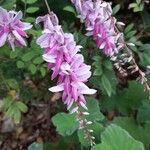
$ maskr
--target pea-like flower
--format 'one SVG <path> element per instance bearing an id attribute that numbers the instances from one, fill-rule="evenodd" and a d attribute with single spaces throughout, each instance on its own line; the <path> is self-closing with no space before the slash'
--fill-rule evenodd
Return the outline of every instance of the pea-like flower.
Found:
<path id="1" fill-rule="evenodd" d="M 74 102 L 78 102 L 82 107 L 86 108 L 86 101 L 84 97 L 85 93 L 89 95 L 93 94 L 97 91 L 93 89 L 91 89 L 85 84 L 88 80 L 91 75 L 91 71 L 89 70 L 92 68 L 84 63 L 84 59 L 82 55 L 78 53 L 82 47 L 80 45 L 76 45 L 76 43 L 72 34 L 68 33 L 64 33 L 61 27 L 58 23 L 58 19 L 54 13 L 52 13 L 41 17 L 37 18 L 37 23 L 42 22 L 44 22 L 44 30 L 42 36 L 37 39 L 37 44 L 41 46 L 41 48 L 44 48 L 45 50 L 43 55 L 43 59 L 47 62 L 48 62 L 48 67 L 53 71 L 52 75 L 52 79 L 58 77 L 58 82 L 56 86 L 49 88 L 50 91 L 55 92 L 63 92 L 62 98 L 64 103 L 67 104 L 69 110 L 70 108 Z"/>
<path id="2" fill-rule="evenodd" d="M 8 42 L 13 50 L 15 50 L 15 45 L 20 46 L 26 46 L 25 37 L 26 39 L 27 35 L 25 31 L 33 27 L 32 26 L 30 23 L 22 22 L 21 20 L 23 15 L 21 11 L 17 12 L 13 11 L 9 11 L 9 12 L 1 7 L 0 8 L 0 47 L 1 47 L 7 42 Z"/>
<path id="3" fill-rule="evenodd" d="M 116 19 L 113 17 L 112 16 L 112 9 L 110 3 L 105 2 L 101 0 L 71 0 L 74 5 L 76 8 L 79 14 L 79 18 L 83 21 L 81 22 L 85 22 L 85 24 L 87 32 L 86 36 L 93 36 L 94 39 L 98 48 L 103 50 L 103 53 L 108 56 L 111 56 L 118 52 L 117 44 L 118 36 L 118 35 L 115 30 Z"/>

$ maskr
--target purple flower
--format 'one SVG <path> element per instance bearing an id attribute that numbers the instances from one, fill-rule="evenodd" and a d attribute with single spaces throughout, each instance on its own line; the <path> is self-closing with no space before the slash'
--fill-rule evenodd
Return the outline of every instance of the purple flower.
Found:
<path id="1" fill-rule="evenodd" d="M 116 33 L 115 28 L 116 19 L 112 17 L 112 9 L 110 3 L 109 3 L 99 0 L 94 1 L 90 0 L 71 0 L 74 5 L 79 13 L 79 17 L 83 22 L 84 20 L 87 32 L 86 36 L 90 36 L 92 35 L 96 42 L 97 47 L 100 49 L 102 49 L 104 54 L 108 56 L 111 56 L 118 52 L 117 43 L 118 38 L 118 34 Z"/>
<path id="2" fill-rule="evenodd" d="M 43 22 L 44 24 L 44 30 L 42 36 L 37 39 L 37 44 L 41 46 L 41 48 L 44 48 L 45 50 L 43 55 L 43 59 L 47 62 L 48 62 L 48 67 L 53 71 L 52 76 L 52 80 L 57 77 L 58 77 L 58 82 L 56 86 L 49 88 L 50 91 L 55 92 L 63 92 L 62 98 L 64 103 L 67 104 L 69 110 L 70 108 L 74 102 L 78 102 L 82 107 L 86 108 L 86 101 L 84 97 L 85 94 L 89 95 L 93 94 L 97 91 L 96 90 L 88 88 L 85 83 L 86 83 L 91 75 L 91 71 L 89 70 L 92 68 L 84 63 L 84 59 L 82 55 L 78 53 L 82 47 L 80 45 L 76 45 L 73 35 L 68 33 L 64 33 L 61 27 L 58 23 L 58 20 L 55 14 L 52 13 L 47 15 L 46 16 L 37 18 L 37 22 Z"/>
<path id="3" fill-rule="evenodd" d="M 1 7 L 0 8 L 0 47 L 2 47 L 8 40 L 8 42 L 13 50 L 15 49 L 15 45 L 24 46 L 26 46 L 25 37 L 26 39 L 27 35 L 25 31 L 33 27 L 32 26 L 30 23 L 21 22 L 20 18 L 21 19 L 23 15 L 21 11 L 17 12 L 13 11 L 6 12 L 8 11 L 6 10 Z"/>

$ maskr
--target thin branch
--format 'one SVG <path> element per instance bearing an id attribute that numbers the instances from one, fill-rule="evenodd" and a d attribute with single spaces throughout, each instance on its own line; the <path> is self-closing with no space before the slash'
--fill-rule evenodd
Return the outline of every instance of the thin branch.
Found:
<path id="1" fill-rule="evenodd" d="M 45 3 L 47 7 L 49 13 L 50 15 L 51 11 L 47 0 L 45 0 Z"/>

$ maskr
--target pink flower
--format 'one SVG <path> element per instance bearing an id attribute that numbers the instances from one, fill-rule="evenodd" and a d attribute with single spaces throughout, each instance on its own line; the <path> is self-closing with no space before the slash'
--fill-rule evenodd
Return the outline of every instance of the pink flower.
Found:
<path id="1" fill-rule="evenodd" d="M 80 50 L 82 48 L 80 45 L 76 45 L 73 35 L 68 33 L 64 33 L 60 25 L 58 25 L 58 20 L 55 14 L 52 13 L 47 15 L 46 16 L 37 18 L 37 22 L 44 22 L 44 30 L 42 36 L 37 39 L 37 44 L 41 46 L 41 48 L 42 48 L 46 49 L 43 55 L 43 59 L 48 63 L 49 68 L 53 71 L 52 75 L 52 79 L 58 77 L 58 82 L 56 86 L 49 88 L 50 91 L 55 92 L 63 92 L 63 94 L 62 98 L 64 103 L 67 104 L 69 110 L 70 108 L 74 102 L 78 102 L 82 107 L 86 108 L 86 102 L 84 96 L 85 94 L 89 95 L 93 94 L 97 91 L 86 86 L 85 81 L 86 83 L 91 75 L 91 70 L 90 72 L 91 67 L 85 64 L 83 56 L 81 54 L 77 54 Z"/>
<path id="2" fill-rule="evenodd" d="M 117 45 L 118 36 L 115 30 L 115 27 L 116 19 L 112 17 L 112 9 L 109 3 L 99 0 L 94 1 L 90 0 L 71 0 L 74 5 L 79 13 L 79 16 L 81 20 L 85 22 L 86 29 L 87 31 L 87 36 L 91 36 L 92 35 L 96 42 L 97 47 L 100 49 L 102 49 L 104 54 L 108 56 L 111 56 L 118 52 Z"/>
<path id="3" fill-rule="evenodd" d="M 6 12 L 8 11 L 6 10 L 1 7 L 0 8 L 0 47 L 2 47 L 8 40 L 8 42 L 13 50 L 15 49 L 15 45 L 26 46 L 25 37 L 26 39 L 27 35 L 25 31 L 33 27 L 32 26 L 30 23 L 21 22 L 20 18 L 21 19 L 23 15 L 21 11 L 17 12 L 13 11 Z"/>

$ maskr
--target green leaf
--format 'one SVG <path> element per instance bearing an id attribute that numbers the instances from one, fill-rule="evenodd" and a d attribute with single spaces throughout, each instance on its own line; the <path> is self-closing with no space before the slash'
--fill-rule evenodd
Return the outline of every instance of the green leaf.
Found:
<path id="1" fill-rule="evenodd" d="M 131 24 L 130 24 L 125 28 L 124 33 L 126 34 L 133 29 L 134 25 L 132 22 Z"/>
<path id="2" fill-rule="evenodd" d="M 31 144 L 28 148 L 28 150 L 43 150 L 43 144 L 35 143 L 35 142 Z"/>
<path id="3" fill-rule="evenodd" d="M 74 14 L 76 14 L 76 11 L 75 10 L 72 6 L 68 5 L 70 6 L 66 6 L 62 9 L 69 12 L 70 12 Z"/>
<path id="4" fill-rule="evenodd" d="M 44 62 L 41 56 L 38 57 L 33 60 L 33 63 L 38 65 Z"/>
<path id="5" fill-rule="evenodd" d="M 103 61 L 103 66 L 109 70 L 110 71 L 112 71 L 113 67 L 112 68 L 112 64 L 110 60 L 107 60 Z"/>
<path id="6" fill-rule="evenodd" d="M 96 76 L 101 76 L 103 72 L 102 67 L 100 66 L 97 68 L 96 68 L 93 75 Z"/>
<path id="7" fill-rule="evenodd" d="M 41 67 L 40 70 L 42 76 L 44 77 L 46 74 L 46 69 L 43 67 Z"/>
<path id="8" fill-rule="evenodd" d="M 32 4 L 38 1 L 36 0 L 27 0 L 26 3 L 28 4 Z"/>
<path id="9" fill-rule="evenodd" d="M 150 121 L 150 101 L 148 100 L 146 100 L 142 102 L 142 104 L 138 110 L 137 118 L 139 122 L 144 123 L 142 122 Z"/>
<path id="10" fill-rule="evenodd" d="M 59 133 L 60 134 L 63 136 L 68 136 L 73 134 L 78 127 L 78 123 L 74 115 L 63 113 L 59 113 L 53 117 L 52 120 L 53 124 L 56 126 L 57 130 Z"/>
<path id="11" fill-rule="evenodd" d="M 14 104 L 14 103 L 11 105 L 10 106 L 6 112 L 6 115 L 11 118 L 13 118 L 16 110 L 16 108 Z"/>
<path id="12" fill-rule="evenodd" d="M 150 16 L 149 10 L 148 12 L 145 8 L 144 11 L 140 12 L 142 13 L 142 17 L 144 25 L 144 29 L 147 31 L 150 31 L 150 18 L 149 20 Z"/>
<path id="13" fill-rule="evenodd" d="M 104 119 L 104 117 L 102 113 L 100 111 L 99 104 L 97 100 L 91 97 L 87 97 L 87 104 L 86 105 L 88 109 L 89 114 L 86 118 L 88 119 L 86 120 L 93 121 L 99 121 Z"/>
<path id="14" fill-rule="evenodd" d="M 26 22 L 34 23 L 35 22 L 35 18 L 31 17 L 28 17 L 26 18 L 25 19 Z"/>
<path id="15" fill-rule="evenodd" d="M 19 109 L 21 111 L 24 113 L 28 111 L 28 107 L 23 103 L 19 101 L 15 103 L 17 104 L 16 105 Z"/>
<path id="16" fill-rule="evenodd" d="M 117 13 L 120 9 L 121 8 L 120 4 L 117 4 L 113 9 L 113 15 L 117 14 Z"/>
<path id="17" fill-rule="evenodd" d="M 15 106 L 14 111 L 13 116 L 12 116 L 14 120 L 15 123 L 19 123 L 21 119 L 21 114 L 20 110 L 16 107 Z"/>
<path id="18" fill-rule="evenodd" d="M 13 101 L 11 97 L 9 96 L 3 99 L 3 103 L 2 108 L 5 110 L 3 111 L 7 111 L 10 106 L 12 105 Z"/>
<path id="19" fill-rule="evenodd" d="M 27 8 L 26 12 L 29 13 L 34 13 L 38 11 L 40 9 L 37 7 L 31 7 Z"/>
<path id="20" fill-rule="evenodd" d="M 25 65 L 23 61 L 17 61 L 17 66 L 19 69 L 24 68 Z"/>
<path id="21" fill-rule="evenodd" d="M 15 51 L 11 51 L 10 54 L 10 58 L 13 59 L 17 57 L 18 55 L 18 51 L 16 49 Z"/>
<path id="22" fill-rule="evenodd" d="M 113 124 L 109 126 L 108 126 L 105 131 L 101 134 L 101 139 L 102 143 L 97 145 L 92 148 L 92 150 L 144 150 L 143 144 L 142 143 L 137 141 L 132 137 L 131 137 L 127 131 L 121 128 L 120 127 Z"/>
<path id="23" fill-rule="evenodd" d="M 138 31 L 134 30 L 132 31 L 127 33 L 125 37 L 128 38 L 130 38 L 134 36 L 137 32 Z"/>
<path id="24" fill-rule="evenodd" d="M 132 3 L 129 5 L 129 9 L 133 8 L 138 7 L 138 4 L 136 3 Z"/>
<path id="25" fill-rule="evenodd" d="M 140 4 L 141 2 L 141 0 L 136 0 L 137 4 Z"/>
<path id="26" fill-rule="evenodd" d="M 106 76 L 104 74 L 101 79 L 102 83 L 102 84 L 108 95 L 109 96 L 111 96 L 112 92 L 112 88 L 110 82 Z"/>
<path id="27" fill-rule="evenodd" d="M 131 135 L 132 136 L 137 140 L 142 141 L 140 142 L 144 143 L 145 147 L 147 148 L 146 150 L 150 148 L 150 134 L 147 133 L 150 133 L 150 122 L 147 122 L 141 126 L 138 123 L 137 125 L 137 121 L 134 121 L 136 120 L 130 117 L 116 117 L 113 122 L 114 123 L 118 125 L 129 132 Z"/>
<path id="28" fill-rule="evenodd" d="M 16 0 L 0 0 L 0 6 L 3 6 L 3 8 L 8 9 L 12 9 L 13 8 L 15 3 L 16 3 Z"/>
<path id="29" fill-rule="evenodd" d="M 22 56 L 22 59 L 24 62 L 28 62 L 29 61 L 36 55 L 35 51 L 31 51 L 26 53 Z"/>
<path id="30" fill-rule="evenodd" d="M 34 64 L 30 64 L 29 69 L 33 75 L 34 74 L 35 74 L 37 70 L 37 68 Z"/>
<path id="31" fill-rule="evenodd" d="M 6 81 L 10 88 L 12 89 L 19 90 L 19 86 L 18 82 L 14 79 L 7 79 Z"/>
<path id="32" fill-rule="evenodd" d="M 150 44 L 143 44 L 139 49 L 142 51 L 138 53 L 139 55 L 141 64 L 146 67 L 146 66 L 150 64 L 150 58 L 149 60 L 150 54 L 150 50 L 149 52 L 150 46 Z"/>

